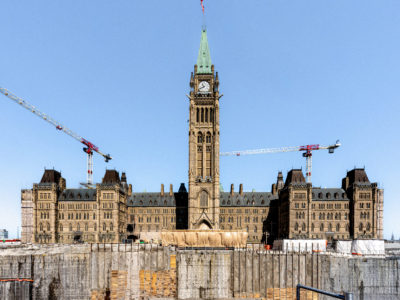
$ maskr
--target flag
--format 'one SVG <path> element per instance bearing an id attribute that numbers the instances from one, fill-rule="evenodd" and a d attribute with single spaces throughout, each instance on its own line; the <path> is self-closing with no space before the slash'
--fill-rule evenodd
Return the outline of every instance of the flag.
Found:
<path id="1" fill-rule="evenodd" d="M 201 1 L 201 5 L 203 13 L 204 13 L 204 9 L 203 0 L 199 0 Z"/>

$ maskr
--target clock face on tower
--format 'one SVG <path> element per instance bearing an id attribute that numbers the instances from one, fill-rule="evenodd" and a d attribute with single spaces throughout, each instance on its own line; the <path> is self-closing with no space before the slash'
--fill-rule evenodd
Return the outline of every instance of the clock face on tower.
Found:
<path id="1" fill-rule="evenodd" d="M 201 83 L 200 81 L 198 88 L 200 92 L 205 92 L 209 91 L 210 87 L 210 84 L 206 81 L 202 81 Z"/>

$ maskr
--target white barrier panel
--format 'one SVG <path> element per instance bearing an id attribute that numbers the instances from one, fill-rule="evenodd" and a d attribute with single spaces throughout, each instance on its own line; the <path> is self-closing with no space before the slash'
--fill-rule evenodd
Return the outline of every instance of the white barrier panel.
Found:
<path id="1" fill-rule="evenodd" d="M 352 254 L 357 255 L 384 255 L 385 253 L 384 244 L 384 240 L 371 239 L 369 240 L 363 240 L 359 239 L 361 240 L 353 240 L 352 243 Z"/>
<path id="2" fill-rule="evenodd" d="M 310 240 L 305 239 L 297 240 L 284 239 L 282 240 L 275 240 L 273 246 L 273 250 L 285 251 L 296 252 L 306 252 L 310 253 L 314 251 L 315 252 L 326 252 L 326 245 L 327 241 L 319 239 L 320 240 L 312 239 L 308 239 Z"/>
<path id="3" fill-rule="evenodd" d="M 352 242 L 351 240 L 347 241 L 338 240 L 336 243 L 336 252 L 341 253 L 347 254 L 351 254 L 352 252 Z"/>

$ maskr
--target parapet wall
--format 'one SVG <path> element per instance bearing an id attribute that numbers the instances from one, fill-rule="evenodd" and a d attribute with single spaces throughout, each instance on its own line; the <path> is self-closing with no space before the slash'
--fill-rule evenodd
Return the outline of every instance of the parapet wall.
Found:
<path id="1" fill-rule="evenodd" d="M 348 291 L 354 292 L 354 299 L 366 300 L 371 299 L 400 299 L 400 278 L 399 257 L 357 257 L 318 253 L 298 253 L 244 250 L 178 250 L 173 247 L 162 247 L 147 245 L 103 244 L 32 246 L 0 250 L 0 300 L 27 299 L 141 299 L 165 298 L 174 299 L 231 299 L 235 298 L 258 299 L 295 299 L 295 288 L 298 283 L 337 293 Z M 303 292 L 301 299 L 329 299 L 322 296 Z M 34 281 L 15 281 L 16 278 Z"/>

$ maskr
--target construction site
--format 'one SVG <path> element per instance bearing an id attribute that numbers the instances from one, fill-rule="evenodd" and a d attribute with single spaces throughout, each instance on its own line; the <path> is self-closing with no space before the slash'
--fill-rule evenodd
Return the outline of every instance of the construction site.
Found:
<path id="1" fill-rule="evenodd" d="M 111 155 L 4 87 L 0 87 L 0 93 L 15 103 L 80 143 L 87 158 L 86 179 L 78 188 L 70 187 L 57 166 L 37 173 L 21 191 L 21 238 L 0 241 L 0 300 L 36 300 L 47 299 L 84 300 L 219 299 L 300 300 L 335 299 L 353 300 L 400 299 L 400 246 L 396 244 L 388 245 L 384 239 L 384 190 L 376 178 L 382 175 L 376 172 L 367 172 L 365 166 L 344 171 L 336 181 L 338 185 L 329 188 L 313 185 L 313 152 L 333 154 L 345 147 L 333 136 L 328 137 L 333 143 L 282 147 L 222 152 L 220 148 L 220 115 L 226 112 L 221 106 L 220 77 L 212 61 L 205 22 L 203 0 L 200 0 L 203 17 L 197 61 L 188 79 L 190 87 L 185 99 L 189 114 L 181 117 L 187 127 L 188 143 L 178 147 L 188 147 L 187 178 L 182 179 L 177 192 L 172 184 L 166 192 L 161 182 L 159 191 L 141 193 L 128 180 L 129 172 L 107 169 L 98 183 L 93 178 L 93 156 L 99 154 L 106 163 L 114 159 Z M 227 192 L 221 187 L 220 160 L 233 161 L 248 155 L 258 155 L 293 152 L 301 154 L 305 159 L 305 167 L 292 168 L 286 172 L 276 171 L 276 181 L 268 183 L 268 191 L 245 190 L 241 182 L 236 189 L 233 182 Z M 107 147 L 116 149 L 117 143 L 110 143 Z M 245 172 L 238 172 L 234 175 L 247 176 Z M 139 157 L 145 161 L 152 157 Z"/>

